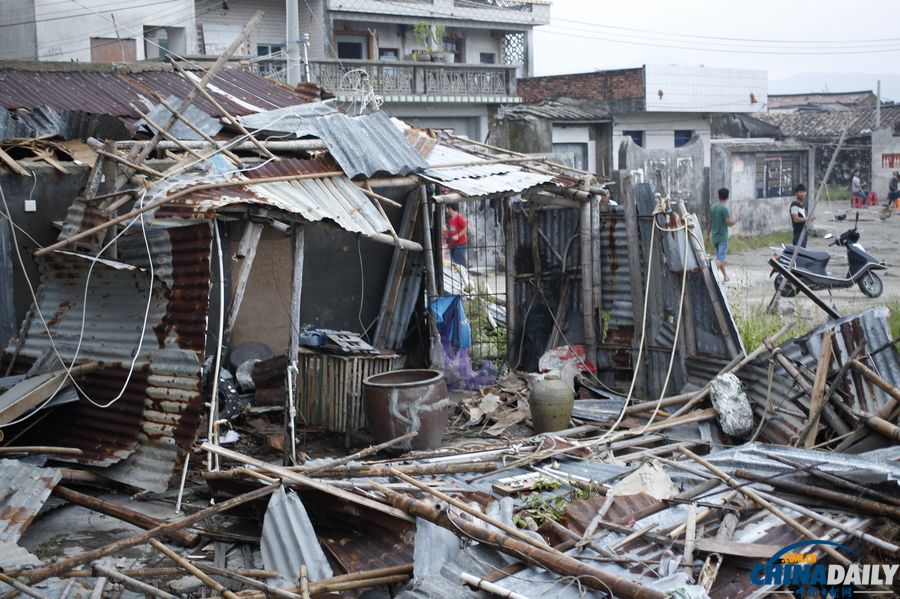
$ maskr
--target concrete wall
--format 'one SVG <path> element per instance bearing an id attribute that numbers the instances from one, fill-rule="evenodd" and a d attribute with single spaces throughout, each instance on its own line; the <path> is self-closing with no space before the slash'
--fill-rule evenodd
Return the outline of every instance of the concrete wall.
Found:
<path id="1" fill-rule="evenodd" d="M 36 32 L 37 58 L 41 60 L 68 61 L 91 61 L 91 38 L 130 39 L 135 40 L 137 61 L 146 58 L 144 44 L 140 38 L 144 33 L 144 26 L 184 28 L 183 47 L 171 47 L 172 51 L 181 54 L 195 49 L 194 0 L 172 0 L 149 4 L 145 3 L 134 3 L 130 5 L 117 5 L 114 11 L 109 9 L 109 3 L 102 0 L 83 0 L 86 8 L 73 4 L 62 5 L 56 0 L 34 0 L 34 19 L 38 21 Z M 115 13 L 116 28 L 112 22 L 111 13 Z"/>
<path id="2" fill-rule="evenodd" d="M 342 16 L 357 14 L 366 15 L 373 14 L 382 15 L 385 20 L 407 21 L 412 22 L 430 18 L 446 21 L 459 21 L 462 26 L 501 29 L 505 26 L 520 30 L 550 23 L 550 4 L 531 4 L 526 11 L 497 8 L 485 5 L 459 3 L 455 0 L 434 0 L 426 5 L 419 2 L 399 2 L 395 0 L 328 0 L 327 7 L 330 11 L 340 12 Z"/>
<path id="3" fill-rule="evenodd" d="M 596 174 L 597 154 L 597 148 L 593 128 L 588 125 L 569 125 L 557 124 L 553 126 L 552 135 L 552 143 L 572 143 L 585 144 L 587 147 L 587 162 L 583 168 Z"/>
<path id="4" fill-rule="evenodd" d="M 634 184 L 645 182 L 656 184 L 656 171 L 661 170 L 662 181 L 672 200 L 683 200 L 689 212 L 697 214 L 700 219 L 705 222 L 708 209 L 706 190 L 705 153 L 704 146 L 698 137 L 693 138 L 689 143 L 679 148 L 663 149 L 648 149 L 638 146 L 627 137 L 622 140 L 619 150 L 619 170 L 631 177 Z"/>
<path id="5" fill-rule="evenodd" d="M 262 10 L 264 14 L 263 18 L 256 30 L 251 34 L 247 49 L 250 55 L 256 55 L 256 44 L 284 44 L 286 39 L 286 3 L 273 0 L 243 0 L 227 2 L 228 10 L 224 9 L 222 1 L 210 3 L 198 0 L 196 4 L 196 22 L 204 27 L 204 33 L 207 40 L 206 53 L 211 54 L 220 53 L 222 49 L 219 44 L 210 43 L 210 35 L 219 40 L 229 39 L 226 45 L 236 36 L 257 10 Z M 309 12 L 301 0 L 301 24 L 303 20 L 303 14 Z M 306 30 L 301 28 L 301 35 Z"/>
<path id="6" fill-rule="evenodd" d="M 726 144 L 712 144 L 708 205 L 717 202 L 717 189 L 724 187 L 730 190 L 730 204 L 732 215 L 740 215 L 740 221 L 730 229 L 731 234 L 736 235 L 748 236 L 792 229 L 788 213 L 788 207 L 794 196 L 789 194 L 782 197 L 758 198 L 756 165 L 758 157 L 766 154 L 767 150 L 749 151 L 730 147 Z M 810 198 L 815 194 L 809 174 L 812 157 L 811 150 L 796 150 L 789 153 L 800 154 L 801 164 L 805 175 L 803 179 L 811 191 Z M 781 153 L 783 149 L 773 146 L 770 151 Z"/>
<path id="7" fill-rule="evenodd" d="M 552 153 L 552 130 L 553 126 L 551 121 L 542 119 L 514 120 L 504 119 L 495 122 L 494 128 L 490 132 L 488 139 L 489 144 L 527 154 L 543 154 Z"/>
<path id="8" fill-rule="evenodd" d="M 0 3 L 0 23 L 6 24 L 2 29 L 0 36 L 0 59 L 11 60 L 36 60 L 37 54 L 34 0 L 6 0 Z"/>
<path id="9" fill-rule="evenodd" d="M 614 115 L 612 139 L 612 148 L 618 148 L 622 141 L 624 131 L 642 131 L 644 135 L 644 148 L 652 150 L 670 150 L 675 148 L 674 134 L 676 130 L 691 130 L 699 137 L 703 145 L 704 153 L 704 166 L 709 166 L 710 139 L 710 118 L 708 114 L 674 113 L 658 113 L 637 112 Z M 622 168 L 618 162 L 618 157 L 613 155 L 613 170 Z"/>
<path id="10" fill-rule="evenodd" d="M 646 65 L 645 70 L 646 110 L 652 112 L 740 112 L 749 113 L 766 112 L 768 78 L 766 70 L 757 70 L 666 65 Z"/>
<path id="11" fill-rule="evenodd" d="M 896 135 L 894 130 L 890 128 L 884 128 L 872 132 L 871 189 L 878 193 L 879 199 L 886 203 L 889 182 L 894 171 L 900 171 L 900 136 Z"/>
<path id="12" fill-rule="evenodd" d="M 453 129 L 456 133 L 478 141 L 484 141 L 488 133 L 488 110 L 486 104 L 444 104 L 433 102 L 427 103 L 411 103 L 407 104 L 395 103 L 383 104 L 382 110 L 391 116 L 402 120 L 412 125 L 420 127 Z"/>

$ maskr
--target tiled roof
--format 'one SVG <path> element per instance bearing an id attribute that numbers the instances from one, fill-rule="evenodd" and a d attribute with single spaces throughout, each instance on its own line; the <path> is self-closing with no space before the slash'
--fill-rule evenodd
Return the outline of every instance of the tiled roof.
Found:
<path id="1" fill-rule="evenodd" d="M 855 106 L 874 105 L 876 101 L 876 96 L 871 90 L 864 91 L 825 93 L 783 94 L 768 94 L 768 109 L 776 109 L 821 104 L 843 104 L 849 106 Z"/>
<path id="2" fill-rule="evenodd" d="M 769 123 L 778 127 L 784 137 L 813 138 L 838 137 L 846 126 L 849 138 L 869 134 L 875 127 L 875 107 L 860 107 L 843 110 L 804 110 L 786 113 L 771 113 L 757 116 L 759 120 Z M 900 103 L 881 106 L 881 127 L 892 127 L 900 123 Z"/>

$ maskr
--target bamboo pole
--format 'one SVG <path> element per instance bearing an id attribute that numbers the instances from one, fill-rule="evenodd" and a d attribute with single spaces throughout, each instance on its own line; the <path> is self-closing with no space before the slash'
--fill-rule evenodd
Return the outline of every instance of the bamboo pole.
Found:
<path id="1" fill-rule="evenodd" d="M 521 594 L 511 591 L 491 582 L 464 572 L 462 572 L 459 577 L 463 582 L 477 589 L 483 590 L 493 595 L 507 599 L 530 599 Z"/>
<path id="2" fill-rule="evenodd" d="M 202 79 L 198 82 L 180 65 L 170 56 L 168 60 L 172 66 L 182 77 L 185 81 L 194 87 L 196 91 L 215 107 L 223 116 L 230 123 L 244 135 L 248 136 L 249 140 L 258 148 L 261 153 L 271 159 L 281 160 L 261 143 L 232 115 L 205 89 L 207 82 Z"/>
<path id="3" fill-rule="evenodd" d="M 83 454 L 82 450 L 78 448 L 43 446 L 6 446 L 0 448 L 0 454 L 43 454 L 54 455 L 79 456 Z"/>
<path id="4" fill-rule="evenodd" d="M 409 475 L 451 474 L 466 473 L 491 472 L 496 469 L 496 463 L 492 462 L 475 462 L 440 464 L 423 464 L 399 465 L 394 467 L 399 471 Z M 302 466 L 292 467 L 291 470 L 299 472 L 308 476 L 327 477 L 380 477 L 389 476 L 390 466 L 384 466 L 375 464 L 356 467 L 347 465 L 331 467 L 321 472 L 314 472 L 310 469 L 306 469 Z"/>
<path id="5" fill-rule="evenodd" d="M 869 428 L 885 437 L 894 441 L 900 443 L 900 428 L 884 419 L 878 416 L 863 412 L 859 414 Z"/>
<path id="6" fill-rule="evenodd" d="M 323 464 L 304 471 L 307 476 L 312 475 L 326 471 L 355 460 L 377 453 L 382 450 L 415 438 L 418 434 L 418 431 L 413 431 L 398 437 L 376 445 L 371 446 L 342 458 L 335 459 Z"/>
<path id="7" fill-rule="evenodd" d="M 200 580 L 209 587 L 220 593 L 227 599 L 239 599 L 235 593 L 225 588 L 222 584 L 215 580 L 174 551 L 163 544 L 156 539 L 150 539 L 149 544 L 165 555 L 186 571 Z"/>
<path id="8" fill-rule="evenodd" d="M 773 454 L 768 456 L 770 458 L 795 468 L 798 472 L 802 472 L 847 490 L 852 491 L 861 495 L 867 495 L 889 505 L 900 506 L 900 498 L 895 497 L 869 488 L 832 474 L 815 469 L 817 465 L 806 466 L 800 463 L 778 455 Z"/>
<path id="9" fill-rule="evenodd" d="M 310 599 L 309 581 L 308 576 L 307 568 L 304 563 L 300 568 L 300 594 L 302 599 Z"/>
<path id="10" fill-rule="evenodd" d="M 144 529 L 153 529 L 165 523 L 165 521 L 155 518 L 112 502 L 96 498 L 58 484 L 51 493 L 74 505 L 80 506 L 124 521 Z M 200 535 L 183 530 L 176 530 L 166 535 L 166 536 L 180 545 L 187 547 L 192 547 L 198 544 L 200 540 Z"/>
<path id="11" fill-rule="evenodd" d="M 399 203 L 391 199 L 377 193 L 363 186 L 358 186 L 360 187 L 360 191 L 369 197 L 395 208 L 403 208 L 402 204 Z"/>
<path id="12" fill-rule="evenodd" d="M 764 483 L 777 489 L 781 489 L 798 495 L 827 500 L 839 504 L 876 516 L 890 518 L 900 523 L 900 507 L 888 505 L 816 486 L 807 485 L 771 476 L 765 476 L 743 469 L 737 469 L 734 473 L 737 477 Z"/>
<path id="13" fill-rule="evenodd" d="M 310 593 L 311 597 L 320 595 L 380 586 L 384 586 L 401 583 L 405 583 L 410 579 L 408 574 L 387 576 L 335 583 L 329 585 L 314 593 Z"/>
<path id="14" fill-rule="evenodd" d="M 516 535 L 508 534 L 505 530 L 500 534 L 484 525 L 461 518 L 453 518 L 447 510 L 442 510 L 430 504 L 392 491 L 386 488 L 379 489 L 393 505 L 417 517 L 421 517 L 456 533 L 461 533 L 474 539 L 495 545 L 501 550 L 519 559 L 525 558 L 560 575 L 578 577 L 582 584 L 598 590 L 609 591 L 630 599 L 664 599 L 666 595 L 590 565 L 585 564 L 565 554 L 555 551 L 548 546 L 535 547 L 536 541 L 525 535 L 530 541 L 520 540 L 521 531 L 516 530 Z M 487 521 L 482 513 L 482 522 Z"/>
<path id="15" fill-rule="evenodd" d="M 405 575 L 408 577 L 413 571 L 413 563 L 349 573 L 318 581 L 309 582 L 309 591 L 311 595 L 322 594 L 335 585 L 340 583 L 357 582 L 364 582 L 368 580 L 377 579 L 398 575 Z M 242 593 L 244 599 L 266 599 L 265 593 Z M 294 593 L 301 593 L 300 586 L 285 590 Z"/>
<path id="16" fill-rule="evenodd" d="M 273 596 L 280 597 L 284 599 L 299 599 L 300 595 L 256 580 L 239 572 L 199 563 L 192 564 L 199 569 L 209 574 L 214 574 L 230 578 L 245 585 L 261 590 L 260 596 L 264 597 Z M 179 573 L 183 573 L 183 569 L 177 568 Z"/>
<path id="17" fill-rule="evenodd" d="M 0 581 L 13 587 L 25 595 L 39 599 L 50 599 L 48 596 L 41 593 L 13 578 L 0 572 Z"/>
<path id="18" fill-rule="evenodd" d="M 167 139 L 173 142 L 181 149 L 187 153 L 200 160 L 206 159 L 205 157 L 193 149 L 187 146 L 180 140 L 168 131 L 164 129 L 147 115 L 140 110 L 132 103 L 128 105 L 146 122 L 149 127 L 161 134 Z"/>
<path id="19" fill-rule="evenodd" d="M 740 483 L 723 471 L 704 459 L 685 448 L 680 448 L 681 454 L 701 465 L 714 475 L 722 480 L 735 490 L 740 492 L 762 507 L 769 511 L 789 526 L 811 540 L 816 540 L 820 537 L 814 533 L 768 501 L 753 489 Z M 852 562 L 829 546 L 821 547 L 827 554 L 838 562 L 846 566 Z"/>
<path id="20" fill-rule="evenodd" d="M 123 574 L 135 578 L 147 578 L 168 577 L 183 574 L 183 569 L 176 567 L 156 567 L 152 568 L 135 568 L 116 570 Z M 229 571 L 230 574 L 237 575 L 250 579 L 260 578 L 264 579 L 277 578 L 277 572 L 268 570 L 252 569 L 234 569 Z M 69 578 L 76 577 L 95 577 L 94 571 L 87 569 L 80 569 L 78 570 L 71 570 L 61 575 L 61 577 Z M 204 570 L 216 574 L 218 569 L 204 564 L 194 564 L 199 568 Z"/>
<path id="21" fill-rule="evenodd" d="M 863 541 L 872 546 L 896 555 L 900 554 L 900 547 L 831 518 L 823 515 L 797 504 L 763 491 L 758 491 L 760 496 L 772 502 L 797 512 L 826 526 L 843 532 L 853 537 Z"/>
<path id="22" fill-rule="evenodd" d="M 16 573 L 33 584 L 64 573 L 79 565 L 99 559 L 137 545 L 145 543 L 154 538 L 165 535 L 173 531 L 184 529 L 211 516 L 228 510 L 239 505 L 267 496 L 280 487 L 280 483 L 260 488 L 248 493 L 234 497 L 217 505 L 206 508 L 186 517 L 164 524 L 152 529 L 95 549 L 64 558 L 53 563 L 27 571 Z"/>
<path id="23" fill-rule="evenodd" d="M 118 581 L 125 585 L 142 593 L 146 596 L 153 596 L 162 599 L 177 599 L 176 596 L 161 590 L 153 586 L 126 575 L 120 571 L 97 564 L 93 566 L 96 571 L 107 578 Z"/>
<path id="24" fill-rule="evenodd" d="M 67 246 L 79 240 L 105 230 L 110 227 L 145 213 L 194 192 L 231 187 L 311 179 L 321 179 L 339 176 L 343 176 L 344 172 L 338 171 L 331 172 L 267 177 L 252 179 L 235 179 L 198 185 L 182 189 L 168 196 L 146 204 L 127 213 L 114 217 L 103 223 L 77 233 L 63 240 L 40 249 L 33 254 L 36 256 L 40 256 Z"/>
<path id="25" fill-rule="evenodd" d="M 180 121 L 199 135 L 207 142 L 215 148 L 219 146 L 218 142 L 184 116 L 176 109 L 169 104 L 167 100 L 154 90 L 150 90 L 151 94 L 157 102 L 163 106 Z M 236 165 L 242 164 L 241 159 L 231 151 L 225 149 L 221 152 L 232 161 Z M 176 145 L 182 147 L 191 148 L 190 144 L 183 140 L 179 140 Z"/>
<path id="26" fill-rule="evenodd" d="M 102 142 L 93 138 L 88 138 L 87 143 L 96 154 L 109 158 L 125 166 L 134 171 L 137 171 L 150 176 L 159 178 L 163 177 L 163 173 L 141 164 L 132 161 L 127 158 L 116 153 L 104 150 Z"/>

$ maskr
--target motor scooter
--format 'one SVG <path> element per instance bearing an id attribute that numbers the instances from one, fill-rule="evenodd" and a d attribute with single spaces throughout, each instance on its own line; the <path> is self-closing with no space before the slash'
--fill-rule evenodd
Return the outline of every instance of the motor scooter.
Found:
<path id="1" fill-rule="evenodd" d="M 867 253 L 859 241 L 858 220 L 860 216 L 857 212 L 854 227 L 846 231 L 828 245 L 846 247 L 848 266 L 848 273 L 844 276 L 835 276 L 825 270 L 832 255 L 825 251 L 815 251 L 789 245 L 774 249 L 779 253 L 773 258 L 787 269 L 795 252 L 798 253 L 791 273 L 813 290 L 826 290 L 851 287 L 856 284 L 864 294 L 871 298 L 878 298 L 883 293 L 883 281 L 874 271 L 887 269 L 886 263 Z M 782 289 L 783 275 L 778 274 L 773 282 L 776 290 L 781 289 L 782 297 L 794 297 L 798 291 L 788 280 Z M 827 234 L 825 239 L 833 239 L 833 235 Z M 774 270 L 769 275 L 777 274 Z"/>

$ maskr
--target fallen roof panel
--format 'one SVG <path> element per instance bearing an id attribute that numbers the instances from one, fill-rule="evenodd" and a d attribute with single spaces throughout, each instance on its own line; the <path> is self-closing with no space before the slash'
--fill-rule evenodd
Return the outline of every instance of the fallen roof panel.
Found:
<path id="1" fill-rule="evenodd" d="M 57 469 L 37 467 L 31 464 L 18 460 L 2 459 L 0 463 L 0 532 L 0 543 L 17 543 L 25 530 L 37 514 L 62 476 Z"/>
<path id="2" fill-rule="evenodd" d="M 537 186 L 554 182 L 554 176 L 528 171 L 516 165 L 488 161 L 462 150 L 438 143 L 434 146 L 428 157 L 428 168 L 422 176 L 465 196 L 475 197 L 500 193 L 518 193 Z M 458 165 L 442 168 L 435 168 L 443 165 Z"/>

